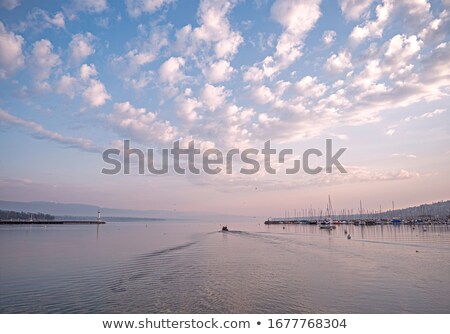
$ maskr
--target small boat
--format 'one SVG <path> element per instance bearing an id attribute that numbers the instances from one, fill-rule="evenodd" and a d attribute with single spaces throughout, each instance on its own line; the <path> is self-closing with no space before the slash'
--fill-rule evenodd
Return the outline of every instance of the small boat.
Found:
<path id="1" fill-rule="evenodd" d="M 229 231 L 227 227 L 228 226 L 223 226 L 222 229 L 223 232 L 228 231 Z"/>
<path id="2" fill-rule="evenodd" d="M 324 223 L 326 222 L 320 224 L 320 229 L 326 229 L 331 230 L 336 228 L 336 226 L 329 223 Z"/>

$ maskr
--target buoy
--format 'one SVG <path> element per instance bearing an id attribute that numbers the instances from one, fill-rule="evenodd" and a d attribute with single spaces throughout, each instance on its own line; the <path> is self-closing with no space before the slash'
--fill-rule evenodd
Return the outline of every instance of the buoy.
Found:
<path id="1" fill-rule="evenodd" d="M 347 236 L 347 239 L 351 240 L 349 239 L 351 239 L 351 235 L 349 233 Z"/>
<path id="2" fill-rule="evenodd" d="M 346 235 L 348 233 L 346 229 L 345 228 L 344 232 Z"/>

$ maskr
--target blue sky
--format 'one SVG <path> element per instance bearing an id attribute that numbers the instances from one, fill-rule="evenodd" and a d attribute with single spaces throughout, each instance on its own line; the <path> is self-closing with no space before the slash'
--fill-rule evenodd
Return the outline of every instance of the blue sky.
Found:
<path id="1" fill-rule="evenodd" d="M 0 0 L 0 198 L 6 200 L 44 200 L 85 203 L 122 208 L 273 214 L 311 206 L 323 206 L 330 193 L 336 208 L 356 208 L 362 198 L 367 209 L 390 206 L 392 200 L 403 206 L 449 198 L 450 182 L 448 172 L 450 153 L 449 119 L 450 67 L 450 2 L 418 0 L 252 1 L 78 0 L 64 2 Z M 203 148 L 261 147 L 270 138 L 278 148 L 292 148 L 299 153 L 310 147 L 324 148 L 326 138 L 333 138 L 335 147 L 348 147 L 343 159 L 348 174 L 305 176 L 267 175 L 263 173 L 250 177 L 240 175 L 200 176 L 102 175 L 102 149 L 120 146 L 121 139 L 130 139 L 136 148 L 168 148 L 175 139 L 184 142 L 194 139 Z"/>

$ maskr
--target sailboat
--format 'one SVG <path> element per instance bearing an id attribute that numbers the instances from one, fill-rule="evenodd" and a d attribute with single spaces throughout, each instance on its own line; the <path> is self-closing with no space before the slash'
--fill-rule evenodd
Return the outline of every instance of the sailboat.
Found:
<path id="1" fill-rule="evenodd" d="M 320 229 L 326 229 L 331 230 L 336 228 L 337 227 L 333 224 L 332 215 L 332 209 L 330 195 L 329 196 L 328 195 L 329 199 L 327 206 L 327 218 L 323 221 L 322 221 L 320 225 Z"/>

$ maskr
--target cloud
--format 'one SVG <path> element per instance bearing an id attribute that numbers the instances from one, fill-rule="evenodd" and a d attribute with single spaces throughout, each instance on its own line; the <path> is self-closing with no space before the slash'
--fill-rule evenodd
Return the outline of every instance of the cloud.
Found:
<path id="1" fill-rule="evenodd" d="M 8 10 L 12 10 L 20 5 L 20 0 L 0 0 L 0 7 Z"/>
<path id="2" fill-rule="evenodd" d="M 332 56 L 328 58 L 325 64 L 325 69 L 329 72 L 335 74 L 341 73 L 342 72 L 346 70 L 352 69 L 353 66 L 351 60 L 351 53 L 347 50 L 346 49 L 336 54 L 338 55 L 334 54 Z"/>
<path id="3" fill-rule="evenodd" d="M 91 45 L 95 37 L 89 32 L 85 34 L 78 34 L 74 35 L 70 43 L 69 42 L 70 56 L 71 60 L 77 64 L 81 62 L 86 58 L 95 53 L 95 48 Z"/>
<path id="4" fill-rule="evenodd" d="M 252 96 L 255 102 L 259 104 L 267 104 L 275 100 L 275 97 L 271 90 L 266 86 L 262 85 L 263 86 L 259 86 L 252 90 Z"/>
<path id="5" fill-rule="evenodd" d="M 239 46 L 243 41 L 243 39 L 240 33 L 232 30 L 227 16 L 235 4 L 235 1 L 206 0 L 202 0 L 199 7 L 198 14 L 201 25 L 192 31 L 194 42 L 204 42 L 208 44 L 213 43 L 217 58 L 228 58 L 234 56 Z"/>
<path id="6" fill-rule="evenodd" d="M 330 135 L 335 137 L 339 139 L 340 140 L 347 141 L 349 140 L 349 136 L 345 134 L 341 134 L 331 133 Z"/>
<path id="7" fill-rule="evenodd" d="M 137 17 L 144 13 L 152 13 L 156 11 L 162 7 L 166 4 L 173 2 L 173 0 L 127 0 L 125 1 L 127 10 L 130 16 L 135 17 Z"/>
<path id="8" fill-rule="evenodd" d="M 327 89 L 327 86 L 324 84 L 319 82 L 317 77 L 305 76 L 295 84 L 295 87 L 300 95 L 307 97 L 318 98 L 322 96 L 323 96 Z"/>
<path id="9" fill-rule="evenodd" d="M 175 140 L 178 131 L 167 121 L 161 121 L 157 120 L 157 114 L 146 110 L 145 108 L 135 108 L 129 101 L 121 103 L 115 103 L 113 109 L 115 111 L 108 115 L 107 119 L 119 133 L 130 138 L 138 141 L 142 143 L 151 143 L 166 144 Z"/>
<path id="10" fill-rule="evenodd" d="M 239 46 L 243 43 L 244 39 L 239 31 L 233 30 L 227 17 L 236 3 L 236 0 L 225 1 L 221 0 L 201 0 L 197 13 L 199 26 L 194 28 L 189 24 L 180 29 L 176 33 L 176 38 L 175 49 L 183 55 L 187 59 L 191 59 L 195 62 L 196 66 L 206 73 L 208 70 L 208 65 L 222 59 L 230 61 L 238 51 Z"/>
<path id="11" fill-rule="evenodd" d="M 34 137 L 40 139 L 45 139 L 57 142 L 65 146 L 70 147 L 75 147 L 87 151 L 100 151 L 91 140 L 83 138 L 77 137 L 70 137 L 62 135 L 56 132 L 51 131 L 46 129 L 41 125 L 37 123 L 32 121 L 28 121 L 21 118 L 15 116 L 1 109 L 0 110 L 0 121 L 3 122 L 19 126 L 29 130 Z"/>
<path id="12" fill-rule="evenodd" d="M 109 101 L 112 97 L 107 91 L 103 83 L 97 78 L 98 74 L 96 67 L 92 64 L 82 64 L 75 76 L 68 73 L 61 76 L 56 82 L 56 93 L 66 95 L 72 99 L 76 96 L 81 95 L 81 97 L 85 106 L 80 111 L 86 111 L 86 107 L 93 107 L 91 108 L 99 107 L 105 104 L 108 99 Z"/>
<path id="13" fill-rule="evenodd" d="M 215 189 L 226 192 L 235 191 L 250 191 L 254 192 L 255 188 L 267 191 L 276 190 L 298 189 L 300 187 L 318 187 L 348 184 L 372 182 L 392 182 L 411 179 L 417 177 L 421 177 L 419 173 L 404 169 L 387 171 L 381 171 L 363 166 L 351 166 L 345 165 L 346 173 L 322 173 L 315 175 L 309 175 L 305 173 L 300 173 L 290 177 L 285 175 L 280 175 L 283 171 L 284 166 L 277 167 L 278 175 L 269 175 L 262 169 L 255 175 L 251 177 L 238 173 L 228 174 L 206 175 L 201 180 L 193 178 L 192 182 L 196 183 L 201 182 L 201 186 L 214 186 Z M 272 162 L 272 166 L 277 165 Z M 260 161 L 261 165 L 264 162 Z"/>
<path id="14" fill-rule="evenodd" d="M 336 37 L 336 32 L 332 30 L 328 30 L 324 32 L 322 36 L 322 41 L 326 47 L 328 47 L 332 45 L 335 41 Z"/>
<path id="15" fill-rule="evenodd" d="M 220 60 L 220 61 L 213 63 L 207 68 L 204 69 L 204 74 L 208 82 L 213 83 L 217 83 L 226 81 L 230 80 L 231 76 L 232 75 L 234 70 L 229 61 L 225 60 Z"/>
<path id="16" fill-rule="evenodd" d="M 391 66 L 391 70 L 398 69 L 407 65 L 410 63 L 411 59 L 419 53 L 424 43 L 414 35 L 409 36 L 397 34 L 391 38 L 387 44 L 387 49 L 384 55 L 386 64 Z"/>
<path id="17" fill-rule="evenodd" d="M 63 7 L 64 10 L 68 15 L 71 20 L 75 19 L 78 12 L 86 12 L 91 14 L 94 13 L 100 13 L 104 11 L 108 8 L 107 0 L 72 0 L 69 4 Z"/>
<path id="18" fill-rule="evenodd" d="M 56 84 L 56 92 L 59 94 L 64 94 L 68 96 L 69 98 L 73 99 L 75 96 L 78 89 L 78 83 L 77 79 L 69 75 L 64 75 L 60 77 Z"/>
<path id="19" fill-rule="evenodd" d="M 201 102 L 208 107 L 210 111 L 215 111 L 219 106 L 223 105 L 226 99 L 231 93 L 228 91 L 226 91 L 224 86 L 214 86 L 209 84 L 205 84 L 201 93 L 200 98 Z"/>
<path id="20" fill-rule="evenodd" d="M 23 37 L 7 30 L 3 23 L 0 20 L 0 79 L 4 79 L 12 75 L 17 70 L 23 66 L 25 58 L 22 52 L 22 47 L 24 43 Z"/>
<path id="21" fill-rule="evenodd" d="M 83 100 L 91 107 L 97 107 L 101 106 L 105 104 L 107 100 L 111 99 L 111 97 L 107 91 L 103 83 L 96 79 L 90 79 L 89 85 L 82 94 Z"/>
<path id="22" fill-rule="evenodd" d="M 188 125 L 195 121 L 199 119 L 199 115 L 196 110 L 202 107 L 202 103 L 195 98 L 190 96 L 192 92 L 188 89 L 186 89 L 184 95 L 177 97 L 176 102 L 176 106 L 177 110 L 176 113 L 179 119 L 185 122 L 185 125 Z"/>
<path id="23" fill-rule="evenodd" d="M 376 20 L 366 19 L 363 24 L 354 27 L 349 37 L 349 41 L 351 45 L 355 46 L 367 39 L 381 38 L 388 23 L 393 20 L 393 17 L 400 16 L 405 24 L 410 23 L 413 27 L 419 28 L 430 21 L 432 17 L 430 10 L 431 6 L 427 0 L 383 0 L 383 3 L 376 5 L 375 12 Z"/>
<path id="24" fill-rule="evenodd" d="M 413 154 L 398 153 L 394 153 L 390 155 L 393 157 L 399 157 L 410 158 L 414 159 L 418 157 L 417 156 Z"/>
<path id="25" fill-rule="evenodd" d="M 162 82 L 165 82 L 170 84 L 174 84 L 184 79 L 184 75 L 182 69 L 186 61 L 181 57 L 171 57 L 160 66 L 159 71 L 159 77 Z"/>
<path id="26" fill-rule="evenodd" d="M 351 44 L 356 45 L 360 43 L 367 38 L 378 38 L 382 37 L 383 32 L 384 28 L 391 16 L 394 8 L 394 4 L 392 0 L 384 0 L 382 4 L 378 4 L 375 10 L 376 14 L 376 20 L 367 20 L 364 24 L 356 26 L 352 31 L 349 38 Z"/>
<path id="27" fill-rule="evenodd" d="M 156 60 L 164 48 L 169 45 L 169 40 L 168 38 L 169 30 L 167 26 L 153 26 L 149 32 L 143 26 L 139 26 L 139 36 L 133 41 L 129 41 L 129 51 L 122 55 L 113 57 L 111 63 L 121 79 L 128 85 L 139 90 L 146 87 L 154 77 L 154 70 L 148 70 L 149 66 Z"/>
<path id="28" fill-rule="evenodd" d="M 445 112 L 447 110 L 445 109 L 436 109 L 432 112 L 428 112 L 424 113 L 419 116 L 409 116 L 403 120 L 406 122 L 409 122 L 413 120 L 423 119 L 427 119 L 432 118 Z"/>
<path id="29" fill-rule="evenodd" d="M 396 129 L 395 128 L 392 128 L 388 129 L 385 133 L 386 135 L 391 136 L 396 132 Z"/>
<path id="30" fill-rule="evenodd" d="M 49 78 L 53 68 L 61 64 L 60 56 L 54 53 L 53 52 L 53 45 L 49 40 L 43 39 L 38 41 L 33 44 L 32 56 L 31 60 L 32 64 L 31 70 L 32 70 L 37 81 L 44 81 Z"/>
<path id="31" fill-rule="evenodd" d="M 87 80 L 91 78 L 91 77 L 95 77 L 97 75 L 97 71 L 94 65 L 93 64 L 87 65 L 89 64 L 83 64 L 80 68 L 80 78 L 83 80 Z"/>
<path id="32" fill-rule="evenodd" d="M 428 112 L 421 115 L 420 118 L 432 118 L 436 116 L 437 115 L 441 114 L 447 110 L 445 109 L 436 109 L 432 112 Z"/>
<path id="33" fill-rule="evenodd" d="M 266 57 L 263 61 L 248 68 L 247 73 L 244 73 L 244 81 L 251 80 L 251 76 L 248 72 L 256 74 L 253 79 L 257 78 L 272 77 L 279 72 L 287 68 L 297 60 L 302 54 L 303 41 L 309 31 L 313 29 L 321 14 L 320 7 L 321 0 L 316 0 L 300 2 L 293 0 L 277 0 L 271 8 L 271 16 L 276 21 L 284 28 L 278 38 L 274 54 Z"/>
<path id="34" fill-rule="evenodd" d="M 29 28 L 31 28 L 37 31 L 42 31 L 42 30 L 54 27 L 59 28 L 65 28 L 65 17 L 63 13 L 59 11 L 55 13 L 53 17 L 46 11 L 40 8 L 33 8 L 29 14 L 27 15 L 26 20 L 21 22 L 16 29 L 18 31 L 24 31 Z"/>
<path id="35" fill-rule="evenodd" d="M 356 20 L 360 18 L 362 14 L 364 14 L 368 9 L 371 4 L 375 0 L 340 0 L 339 3 L 342 12 L 347 20 Z"/>
<path id="36" fill-rule="evenodd" d="M 263 80 L 265 76 L 264 71 L 256 66 L 251 66 L 246 69 L 243 75 L 243 78 L 244 82 L 253 81 L 257 82 Z"/>

